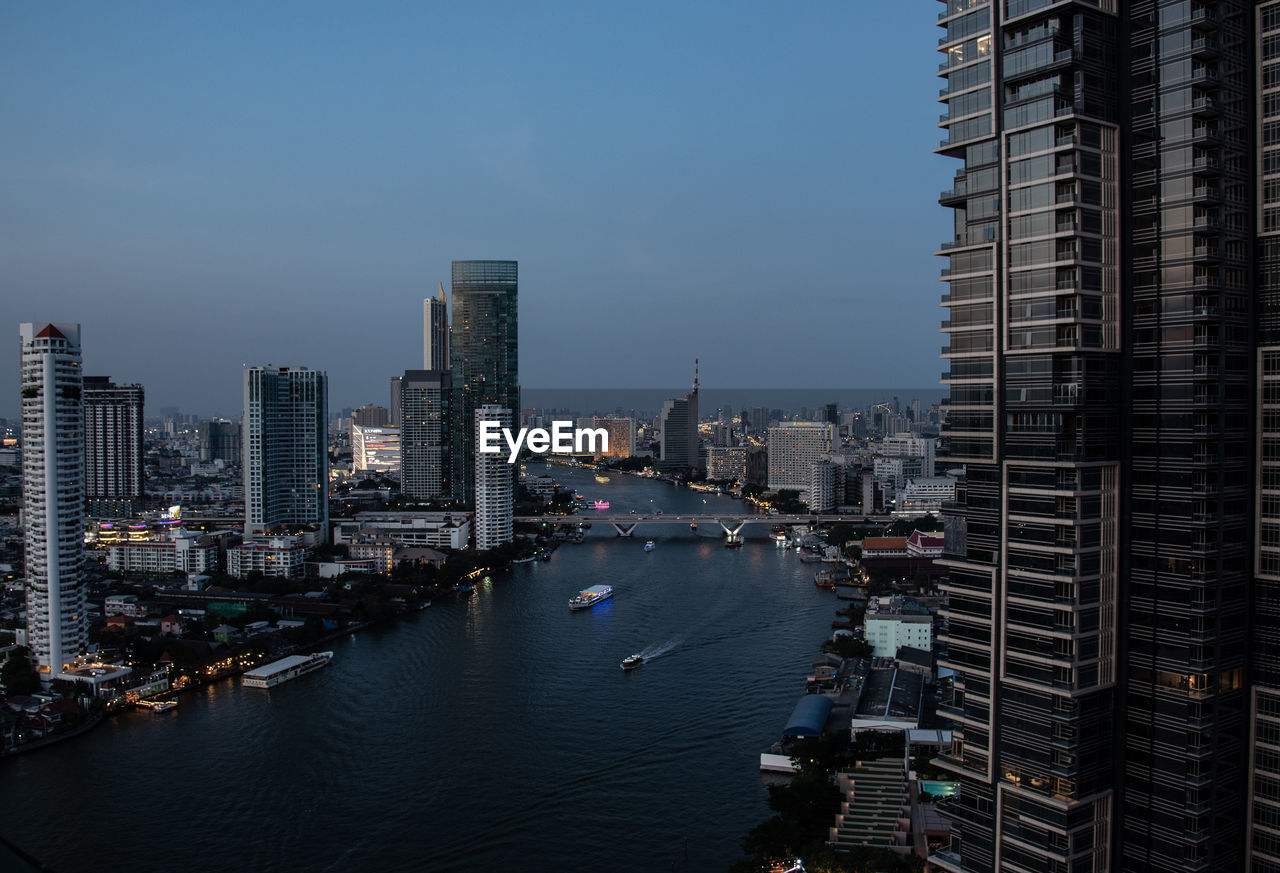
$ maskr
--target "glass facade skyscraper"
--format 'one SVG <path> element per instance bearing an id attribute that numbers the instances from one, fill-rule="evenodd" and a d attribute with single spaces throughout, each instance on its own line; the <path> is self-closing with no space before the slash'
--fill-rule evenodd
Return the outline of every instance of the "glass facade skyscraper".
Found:
<path id="1" fill-rule="evenodd" d="M 454 389 L 453 404 L 453 486 L 455 498 L 468 507 L 475 504 L 475 412 L 482 406 L 492 404 L 512 411 L 518 417 L 520 402 L 518 359 L 518 266 L 516 261 L 453 261 L 452 266 L 452 313 L 449 348 Z"/>
<path id="2" fill-rule="evenodd" d="M 248 367 L 244 372 L 244 398 L 243 445 L 246 519 L 245 535 L 263 534 L 276 529 L 315 528 L 323 541 L 328 539 L 328 507 L 327 374 L 302 367 Z"/>
<path id="3" fill-rule="evenodd" d="M 1236 2 L 1080 2 L 948 0 L 940 14 L 945 138 L 937 150 L 964 162 L 941 202 L 954 210 L 954 237 L 943 246 L 950 405 L 942 452 L 966 470 L 947 520 L 948 605 L 943 664 L 956 670 L 955 691 L 940 708 L 956 725 L 955 746 L 938 760 L 962 780 L 950 849 L 934 856 L 941 869 L 973 871 L 1243 870 L 1248 773 L 1245 681 L 1250 538 L 1253 217 L 1251 4 Z"/>
<path id="4" fill-rule="evenodd" d="M 452 374 L 446 370 L 410 370 L 398 382 L 402 424 L 400 430 L 400 466 L 403 495 L 414 500 L 427 501 L 451 497 L 452 491 Z"/>
<path id="5" fill-rule="evenodd" d="M 144 388 L 140 385 L 116 385 L 106 377 L 84 377 L 83 382 L 83 409 L 85 440 L 85 481 L 88 515 L 100 518 L 129 517 L 142 512 L 144 493 Z"/>

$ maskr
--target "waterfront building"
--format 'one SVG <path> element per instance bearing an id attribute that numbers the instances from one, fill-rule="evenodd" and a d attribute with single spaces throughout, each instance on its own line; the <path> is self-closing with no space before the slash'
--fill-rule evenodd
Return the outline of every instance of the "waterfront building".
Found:
<path id="1" fill-rule="evenodd" d="M 449 346 L 454 392 L 452 412 L 453 429 L 452 490 L 456 499 L 466 506 L 474 505 L 475 497 L 476 412 L 481 406 L 492 405 L 509 410 L 520 410 L 518 355 L 518 265 L 516 261 L 453 261 L 452 266 L 452 315 Z M 510 487 L 514 493 L 517 465 L 509 465 Z"/>
<path id="2" fill-rule="evenodd" d="M 707 450 L 707 478 L 711 480 L 721 480 L 738 481 L 746 484 L 748 446 L 709 446 Z"/>
<path id="3" fill-rule="evenodd" d="M 301 367 L 259 366 L 244 369 L 244 429 L 245 535 L 252 536 L 280 528 L 314 528 L 327 536 L 328 518 L 327 374 Z"/>
<path id="4" fill-rule="evenodd" d="M 496 422 L 503 428 L 512 428 L 513 411 L 488 403 L 476 410 L 474 428 L 476 434 L 475 459 L 475 528 L 476 550 L 484 551 L 512 541 L 514 497 L 511 485 L 511 470 L 519 465 L 508 463 L 510 449 L 505 447 L 503 451 L 495 453 L 480 452 L 479 445 L 481 427 L 484 422 Z"/>
<path id="5" fill-rule="evenodd" d="M 593 418 L 579 418 L 576 423 L 579 428 L 604 429 L 608 436 L 608 451 L 596 451 L 594 460 L 631 458 L 635 453 L 635 421 L 630 418 Z"/>
<path id="6" fill-rule="evenodd" d="M 409 370 L 396 383 L 400 397 L 398 404 L 401 411 L 400 442 L 400 466 L 402 494 L 408 499 L 423 501 L 449 498 L 453 495 L 452 480 L 454 469 L 452 462 L 453 441 L 452 430 L 454 419 L 452 408 L 454 394 L 452 374 L 447 370 Z"/>
<path id="7" fill-rule="evenodd" d="M 23 526 L 26 588 L 26 639 L 42 681 L 48 682 L 87 647 L 86 592 L 84 582 L 84 451 L 80 330 L 79 324 L 25 323 L 20 324 L 20 374 L 22 425 Z"/>
<path id="8" fill-rule="evenodd" d="M 666 400 L 657 420 L 657 427 L 660 433 L 660 456 L 657 465 L 659 471 L 677 473 L 702 467 L 698 425 L 699 415 L 699 390 L 696 361 L 693 390 L 682 397 Z"/>
<path id="9" fill-rule="evenodd" d="M 834 510 L 837 504 L 836 483 L 837 469 L 843 477 L 843 465 L 839 466 L 829 458 L 811 463 L 809 473 L 808 484 L 805 490 L 805 498 L 811 512 L 829 512 Z"/>
<path id="10" fill-rule="evenodd" d="M 911 812 L 912 807 L 908 794 L 909 761 L 905 754 L 901 756 L 891 755 L 867 761 L 855 761 L 851 767 L 842 768 L 835 779 L 842 798 L 834 825 L 829 830 L 827 842 L 836 849 L 862 851 L 869 846 L 896 850 L 904 855 L 910 852 Z"/>
<path id="11" fill-rule="evenodd" d="M 867 614 L 864 619 L 865 639 L 873 645 L 873 657 L 894 657 L 900 647 L 905 646 L 928 651 L 932 649 L 932 616 L 922 615 L 883 613 L 881 614 Z"/>
<path id="12" fill-rule="evenodd" d="M 388 426 L 363 426 L 353 422 L 351 426 L 352 470 L 358 472 L 382 472 L 399 471 L 401 466 L 400 428 Z"/>
<path id="13" fill-rule="evenodd" d="M 200 461 L 206 463 L 221 460 L 228 464 L 239 466 L 241 462 L 242 424 L 221 419 L 215 419 L 208 421 L 201 421 L 197 427 L 197 434 Z"/>
<path id="14" fill-rule="evenodd" d="M 1225 871 L 1246 869 L 1249 786 L 1280 787 L 1249 771 L 1246 668 L 1250 650 L 1274 668 L 1277 646 L 1249 644 L 1252 404 L 1255 326 L 1254 253 L 1259 179 L 1253 153 L 1255 108 L 1275 83 L 1249 68 L 1255 4 L 1240 2 L 1031 3 L 949 0 L 940 17 L 945 138 L 937 150 L 964 162 L 941 202 L 954 210 L 954 236 L 944 244 L 950 400 L 942 447 L 949 463 L 965 466 L 945 535 L 949 627 L 942 666 L 956 670 L 955 691 L 938 709 L 956 722 L 953 746 L 936 760 L 960 780 L 951 846 L 930 859 L 941 870 Z M 1280 844 L 1259 803 L 1252 870 L 1279 869 L 1266 857 Z M 1264 178 L 1275 129 L 1258 126 Z M 1274 628 L 1274 607 L 1264 599 L 1256 627 Z M 1262 74 L 1272 45 L 1259 38 Z"/>
<path id="15" fill-rule="evenodd" d="M 86 499 L 88 516 L 98 518 L 121 518 L 142 513 L 144 496 L 144 388 L 140 385 L 115 385 L 108 377 L 87 377 L 83 378 L 83 407 Z"/>
<path id="16" fill-rule="evenodd" d="M 802 500 L 807 500 L 812 465 L 827 459 L 834 441 L 834 426 L 824 422 L 785 422 L 768 429 L 768 489 L 776 491 L 786 489 L 798 491 Z"/>
<path id="17" fill-rule="evenodd" d="M 450 369 L 449 332 L 447 302 L 442 283 L 440 283 L 438 298 L 423 298 L 423 369 L 441 371 Z"/>

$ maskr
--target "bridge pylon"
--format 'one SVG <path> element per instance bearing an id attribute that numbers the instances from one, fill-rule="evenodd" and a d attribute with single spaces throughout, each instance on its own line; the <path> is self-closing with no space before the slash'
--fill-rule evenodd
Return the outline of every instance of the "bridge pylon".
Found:
<path id="1" fill-rule="evenodd" d="M 633 522 L 628 523 L 622 522 L 611 522 L 620 537 L 630 537 L 632 533 L 637 525 L 637 523 Z"/>
<path id="2" fill-rule="evenodd" d="M 718 519 L 718 523 L 725 532 L 729 538 L 735 538 L 746 524 L 746 519 Z"/>

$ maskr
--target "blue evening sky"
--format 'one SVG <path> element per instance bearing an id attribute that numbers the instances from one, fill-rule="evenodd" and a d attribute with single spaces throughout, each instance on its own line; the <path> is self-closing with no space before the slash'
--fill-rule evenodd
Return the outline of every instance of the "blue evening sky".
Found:
<path id="1" fill-rule="evenodd" d="M 722 387 L 936 386 L 940 363 L 937 244 L 949 234 L 950 214 L 935 203 L 955 164 L 930 152 L 938 143 L 937 2 L 524 2 L 507 3 L 123 2 L 8 3 L 0 12 L 0 322 L 9 335 L 15 364 L 18 321 L 81 321 L 86 372 L 146 385 L 149 409 L 238 414 L 241 363 L 299 364 L 329 371 L 331 408 L 386 401 L 388 376 L 421 365 L 421 298 L 448 280 L 451 259 L 519 260 L 521 381 L 528 387 L 658 387 L 686 385 L 697 354 L 704 384 Z M 17 368 L 0 396 L 0 416 L 17 411 Z"/>

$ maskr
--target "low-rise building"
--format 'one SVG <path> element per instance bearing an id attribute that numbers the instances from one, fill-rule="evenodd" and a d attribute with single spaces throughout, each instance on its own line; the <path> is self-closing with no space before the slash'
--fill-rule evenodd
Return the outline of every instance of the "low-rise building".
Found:
<path id="1" fill-rule="evenodd" d="M 334 543 L 348 543 L 368 535 L 389 539 L 401 546 L 422 546 L 440 549 L 462 550 L 467 548 L 471 532 L 470 514 L 459 512 L 370 512 L 357 513 L 354 521 L 342 520 L 334 525 Z"/>
<path id="2" fill-rule="evenodd" d="M 300 578 L 303 574 L 307 547 L 295 536 L 271 536 L 240 544 L 228 550 L 228 573 L 237 578 L 245 578 L 252 572 L 257 571 L 266 576 L 289 578 Z"/>

